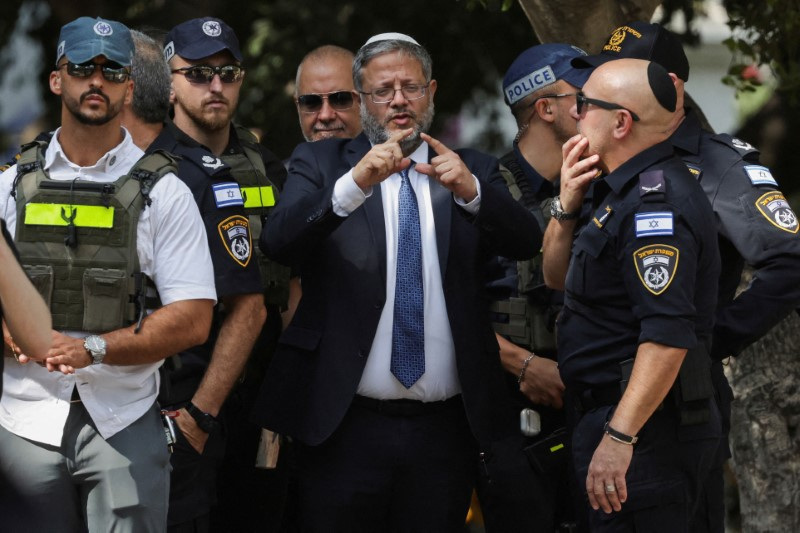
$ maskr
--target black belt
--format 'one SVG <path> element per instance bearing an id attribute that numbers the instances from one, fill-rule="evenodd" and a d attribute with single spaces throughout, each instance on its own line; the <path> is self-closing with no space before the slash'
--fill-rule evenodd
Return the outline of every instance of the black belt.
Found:
<path id="1" fill-rule="evenodd" d="M 353 401 L 353 405 L 357 406 L 382 414 L 389 416 L 411 417 L 431 414 L 464 406 L 460 395 L 456 395 L 443 401 L 425 402 L 417 400 L 406 399 L 380 400 L 363 396 L 356 395 Z"/>
<path id="2" fill-rule="evenodd" d="M 585 412 L 601 407 L 617 404 L 621 398 L 621 393 L 619 384 L 613 384 L 615 385 L 599 388 L 585 389 L 574 395 L 576 404 L 580 411 Z"/>

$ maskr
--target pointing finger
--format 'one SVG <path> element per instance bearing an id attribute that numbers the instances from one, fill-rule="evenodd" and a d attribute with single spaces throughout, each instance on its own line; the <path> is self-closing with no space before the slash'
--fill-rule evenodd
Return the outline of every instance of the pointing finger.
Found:
<path id="1" fill-rule="evenodd" d="M 421 136 L 424 141 L 429 144 L 438 155 L 442 155 L 452 152 L 448 147 L 438 140 L 425 133 L 421 133 Z"/>
<path id="2" fill-rule="evenodd" d="M 413 133 L 413 128 L 407 128 L 409 129 L 399 130 L 394 132 L 390 135 L 385 144 L 394 143 L 398 143 Z"/>

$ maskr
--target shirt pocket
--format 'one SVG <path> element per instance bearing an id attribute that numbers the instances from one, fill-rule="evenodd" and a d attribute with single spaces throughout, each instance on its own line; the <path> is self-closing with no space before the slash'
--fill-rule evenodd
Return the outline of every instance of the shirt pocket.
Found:
<path id="1" fill-rule="evenodd" d="M 604 272 L 598 270 L 595 265 L 609 241 L 609 237 L 604 231 L 590 224 L 580 234 L 573 243 L 572 254 L 566 280 L 566 290 L 575 295 L 584 295 L 602 286 L 602 282 L 605 277 Z"/>

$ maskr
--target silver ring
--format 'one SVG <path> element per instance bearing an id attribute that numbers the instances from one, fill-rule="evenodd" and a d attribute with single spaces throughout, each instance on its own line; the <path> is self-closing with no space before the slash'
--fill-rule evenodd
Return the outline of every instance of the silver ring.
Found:
<path id="1" fill-rule="evenodd" d="M 616 488 L 614 484 L 609 484 L 605 485 L 605 492 L 608 493 L 612 493 L 616 492 Z"/>

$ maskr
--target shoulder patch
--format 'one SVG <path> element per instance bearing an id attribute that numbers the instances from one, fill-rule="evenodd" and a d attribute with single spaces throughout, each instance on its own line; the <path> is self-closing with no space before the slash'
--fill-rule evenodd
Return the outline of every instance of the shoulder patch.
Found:
<path id="1" fill-rule="evenodd" d="M 668 288 L 674 277 L 677 268 L 679 257 L 679 250 L 672 246 L 660 244 L 654 244 L 640 248 L 633 253 L 633 258 L 639 278 L 646 289 L 654 295 L 660 295 Z"/>
<path id="2" fill-rule="evenodd" d="M 638 213 L 635 216 L 635 229 L 637 238 L 657 236 L 672 236 L 674 232 L 673 221 L 673 213 L 669 211 Z"/>
<path id="3" fill-rule="evenodd" d="M 598 211 L 592 221 L 598 228 L 602 228 L 605 224 L 608 219 L 612 214 L 614 210 L 610 205 L 606 205 L 602 210 L 602 215 L 597 216 L 601 211 Z"/>
<path id="4" fill-rule="evenodd" d="M 218 224 L 218 229 L 220 237 L 225 248 L 234 260 L 243 267 L 246 267 L 250 261 L 252 248 L 252 241 L 248 218 L 241 215 L 235 215 L 225 219 Z"/>
<path id="5" fill-rule="evenodd" d="M 220 182 L 212 185 L 216 206 L 219 208 L 235 206 L 243 206 L 244 202 L 239 185 L 235 182 Z"/>
<path id="6" fill-rule="evenodd" d="M 755 205 L 759 212 L 772 224 L 778 228 L 789 233 L 796 234 L 800 228 L 797 218 L 785 197 L 780 191 L 771 191 L 764 194 L 756 200 Z"/>
<path id="7" fill-rule="evenodd" d="M 761 185 L 771 185 L 777 187 L 778 185 L 768 168 L 760 165 L 745 165 L 743 168 L 751 182 L 754 186 Z"/>
<path id="8" fill-rule="evenodd" d="M 759 154 L 758 149 L 749 143 L 725 133 L 711 135 L 711 139 L 723 144 L 732 149 L 736 152 L 744 159 L 757 162 Z"/>
<path id="9" fill-rule="evenodd" d="M 663 195 L 665 192 L 666 186 L 663 170 L 655 170 L 653 171 L 644 172 L 639 175 L 639 188 L 640 196 L 644 196 L 650 194 L 659 194 Z"/>
<path id="10" fill-rule="evenodd" d="M 702 168 L 696 165 L 688 163 L 684 163 L 689 171 L 693 176 L 694 178 L 699 180 L 702 174 Z"/>

